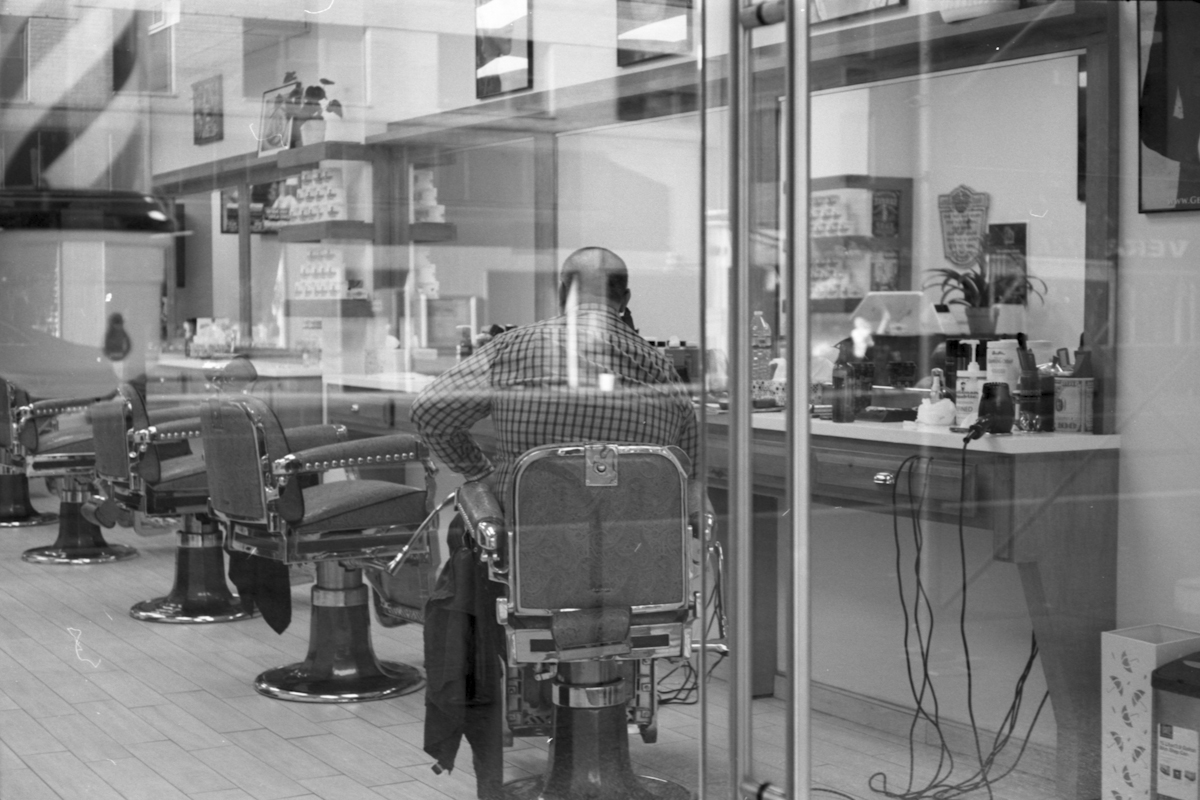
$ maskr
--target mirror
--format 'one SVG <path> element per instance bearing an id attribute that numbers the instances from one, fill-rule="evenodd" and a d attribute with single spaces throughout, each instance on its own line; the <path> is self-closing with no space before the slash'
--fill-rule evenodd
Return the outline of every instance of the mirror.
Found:
<path id="1" fill-rule="evenodd" d="M 961 185 L 988 196 L 987 224 L 1024 226 L 1027 274 L 1046 282 L 1045 301 L 1030 296 L 1026 305 L 1002 306 L 997 331 L 1023 331 L 1032 339 L 1050 341 L 1054 347 L 1075 347 L 1084 328 L 1085 203 L 1081 196 L 1078 129 L 1079 63 L 1077 56 L 1055 56 L 814 93 L 811 106 L 811 168 L 814 190 L 844 176 L 910 180 L 912 221 L 904 246 L 910 246 L 911 269 L 900 269 L 898 283 L 887 259 L 864 262 L 876 268 L 850 268 L 840 290 L 850 301 L 831 310 L 828 302 L 813 303 L 813 351 L 818 353 L 849 335 L 852 325 L 850 310 L 870 290 L 920 290 L 932 268 L 951 266 L 944 253 L 939 199 Z M 846 236 L 845 248 L 880 249 L 865 229 L 866 241 Z M 813 257 L 816 262 L 831 248 L 814 240 Z M 941 291 L 927 290 L 929 304 L 941 301 Z"/>

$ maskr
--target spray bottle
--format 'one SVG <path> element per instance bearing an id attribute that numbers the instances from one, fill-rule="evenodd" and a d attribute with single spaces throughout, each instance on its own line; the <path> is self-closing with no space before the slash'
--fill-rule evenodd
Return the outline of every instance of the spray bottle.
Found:
<path id="1" fill-rule="evenodd" d="M 965 357 L 969 363 L 966 369 L 957 371 L 955 396 L 956 402 L 956 426 L 968 428 L 976 419 L 982 386 L 986 379 L 986 371 L 981 368 L 978 360 L 979 340 L 962 340 L 959 347 L 966 350 Z"/>

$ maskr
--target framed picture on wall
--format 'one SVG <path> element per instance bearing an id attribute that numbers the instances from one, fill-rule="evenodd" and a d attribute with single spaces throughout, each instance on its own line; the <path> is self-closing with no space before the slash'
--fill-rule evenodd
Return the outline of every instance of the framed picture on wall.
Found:
<path id="1" fill-rule="evenodd" d="M 193 102 L 193 121 L 194 145 L 201 145 L 221 141 L 223 137 L 223 98 L 222 75 L 217 75 L 192 84 Z"/>
<path id="2" fill-rule="evenodd" d="M 693 44 L 693 0 L 617 0 L 617 65 L 624 67 L 667 56 L 691 54 Z"/>
<path id="3" fill-rule="evenodd" d="M 260 157 L 273 154 L 289 148 L 292 138 L 292 126 L 294 121 L 286 112 L 286 97 L 300 86 L 299 82 L 291 82 L 263 93 L 257 137 L 258 141 L 257 153 Z"/>
<path id="4" fill-rule="evenodd" d="M 476 84 L 476 98 L 481 99 L 532 88 L 533 44 L 531 34 L 530 0 L 476 0 L 475 68 Z"/>
<path id="5" fill-rule="evenodd" d="M 1139 82 L 1139 212 L 1200 211 L 1200 68 L 1196 59 L 1196 42 L 1200 40 L 1200 3 L 1156 2 L 1138 2 Z"/>
<path id="6" fill-rule="evenodd" d="M 906 5 L 907 0 L 813 0 L 810 6 L 811 22 L 815 24 L 844 18 L 891 8 L 898 8 Z"/>

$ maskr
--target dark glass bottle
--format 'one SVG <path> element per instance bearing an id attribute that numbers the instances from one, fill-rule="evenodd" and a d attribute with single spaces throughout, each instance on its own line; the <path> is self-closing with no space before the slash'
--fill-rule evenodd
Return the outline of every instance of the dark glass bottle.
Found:
<path id="1" fill-rule="evenodd" d="M 993 434 L 1004 434 L 1011 433 L 1013 427 L 1015 415 L 1015 405 L 1010 388 L 1006 382 L 984 383 L 979 403 L 978 416 L 981 420 L 987 419 L 986 432 Z"/>

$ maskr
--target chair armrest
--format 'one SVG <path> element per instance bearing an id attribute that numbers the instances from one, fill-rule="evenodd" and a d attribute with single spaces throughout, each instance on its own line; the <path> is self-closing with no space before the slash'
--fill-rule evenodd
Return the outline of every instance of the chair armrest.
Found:
<path id="1" fill-rule="evenodd" d="M 275 461 L 273 465 L 273 475 L 283 477 L 305 473 L 325 472 L 331 469 L 401 463 L 413 461 L 425 461 L 428 457 L 424 443 L 415 435 L 401 433 L 319 446 L 297 451 Z M 292 439 L 292 431 L 287 434 Z"/>
<path id="2" fill-rule="evenodd" d="M 287 428 L 285 432 L 289 449 L 294 453 L 317 447 L 334 444 L 346 441 L 348 437 L 344 426 L 331 424 L 319 424 Z"/>
<path id="3" fill-rule="evenodd" d="M 491 489 L 484 482 L 472 481 L 463 484 L 457 491 L 456 503 L 468 532 L 480 548 L 493 552 L 500 548 L 500 539 L 506 531 L 505 518 L 499 503 Z"/>
<path id="4" fill-rule="evenodd" d="M 104 398 L 88 397 L 87 398 L 53 399 L 36 401 L 18 409 L 22 422 L 32 419 L 36 419 L 86 410 L 98 400 Z"/>
<path id="5" fill-rule="evenodd" d="M 197 425 L 203 413 L 203 406 L 196 404 L 183 405 L 152 409 L 148 411 L 150 423 L 155 426 L 160 426 L 167 423 L 188 419 L 195 420 Z"/>
<path id="6" fill-rule="evenodd" d="M 142 449 L 149 445 L 199 438 L 202 434 L 200 417 L 194 417 L 155 424 L 145 429 L 133 431 L 133 441 Z"/>

